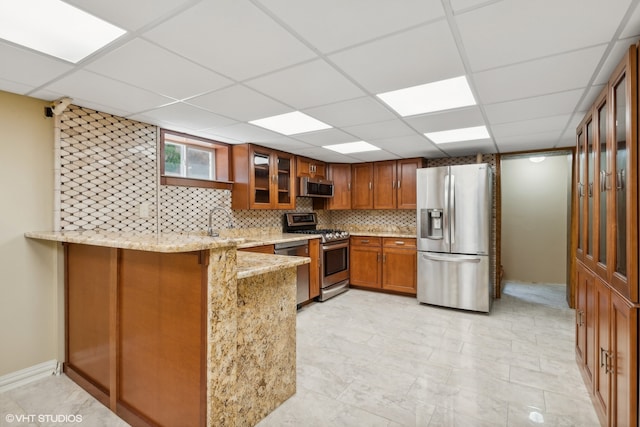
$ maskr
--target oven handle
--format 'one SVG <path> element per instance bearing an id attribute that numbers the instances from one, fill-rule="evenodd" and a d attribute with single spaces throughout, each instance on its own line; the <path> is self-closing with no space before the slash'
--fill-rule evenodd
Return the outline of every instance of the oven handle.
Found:
<path id="1" fill-rule="evenodd" d="M 348 248 L 349 247 L 349 243 L 350 242 L 346 241 L 344 242 L 332 244 L 323 244 L 322 246 L 322 250 L 326 251 L 327 250 L 332 250 L 337 249 Z"/>

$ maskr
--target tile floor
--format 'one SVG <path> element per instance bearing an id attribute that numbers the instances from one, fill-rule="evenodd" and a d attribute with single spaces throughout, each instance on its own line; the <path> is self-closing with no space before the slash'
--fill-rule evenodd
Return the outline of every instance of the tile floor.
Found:
<path id="1" fill-rule="evenodd" d="M 574 311 L 567 308 L 560 308 L 564 287 L 541 288 L 539 294 L 513 284 L 507 284 L 503 299 L 495 301 L 490 315 L 471 313 L 420 305 L 412 298 L 353 290 L 324 303 L 314 303 L 298 312 L 298 392 L 261 422 L 258 427 L 307 426 L 463 426 L 467 427 L 524 426 L 600 426 L 575 362 L 574 353 Z M 0 394 L 0 426 L 60 426 L 64 423 L 6 423 L 5 414 L 81 414 L 84 423 L 72 425 L 109 426 L 126 425 L 62 375 L 49 378 Z"/>

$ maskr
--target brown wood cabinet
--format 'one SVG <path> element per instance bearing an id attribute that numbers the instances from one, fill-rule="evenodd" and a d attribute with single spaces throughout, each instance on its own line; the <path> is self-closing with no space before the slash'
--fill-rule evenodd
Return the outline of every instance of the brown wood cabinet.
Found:
<path id="1" fill-rule="evenodd" d="M 374 179 L 373 183 L 374 195 L 374 209 L 416 209 L 416 170 L 425 166 L 425 161 L 421 158 L 415 158 L 395 161 L 374 162 Z"/>
<path id="2" fill-rule="evenodd" d="M 359 163 L 357 164 L 352 164 L 351 175 L 352 189 L 351 194 L 352 196 L 351 209 L 374 209 L 374 203 L 373 188 L 374 170 L 373 163 Z"/>
<path id="3" fill-rule="evenodd" d="M 357 286 L 406 293 L 415 295 L 416 291 L 417 269 L 417 263 L 416 240 L 409 238 L 385 238 L 365 236 L 352 236 L 350 240 L 350 284 Z"/>
<path id="4" fill-rule="evenodd" d="M 309 239 L 309 256 L 311 260 L 309 268 L 309 298 L 312 299 L 320 295 L 320 285 L 322 273 L 320 269 L 321 265 L 320 260 L 321 255 L 320 246 L 320 239 Z"/>
<path id="5" fill-rule="evenodd" d="M 381 259 L 382 254 L 381 239 L 377 237 L 366 237 L 352 236 L 350 239 L 350 284 L 364 287 L 380 289 L 381 287 L 382 268 Z"/>
<path id="6" fill-rule="evenodd" d="M 412 294 L 416 294 L 417 272 L 417 258 L 416 239 L 412 238 L 383 238 L 383 265 L 382 288 Z"/>
<path id="7" fill-rule="evenodd" d="M 250 144 L 240 144 L 232 147 L 232 161 L 234 169 L 234 182 L 232 192 L 232 209 L 295 209 L 295 162 L 294 155 Z"/>
<path id="8" fill-rule="evenodd" d="M 638 280 L 638 152 L 638 45 L 630 47 L 591 108 L 577 129 L 576 183 L 577 233 L 575 256 L 576 262 L 576 359 L 591 394 L 602 426 L 636 426 L 638 421 L 638 314 L 639 303 Z"/>
<path id="9" fill-rule="evenodd" d="M 65 373 L 113 411 L 133 425 L 205 425 L 206 403 L 206 348 L 205 344 L 207 263 L 206 251 L 183 253 L 160 253 L 72 244 L 65 244 L 66 352 Z"/>
<path id="10" fill-rule="evenodd" d="M 349 210 L 352 206 L 352 194 L 351 190 L 352 184 L 351 180 L 352 172 L 352 168 L 351 164 L 330 164 L 328 168 L 328 179 L 332 180 L 334 185 L 334 196 L 326 201 L 326 208 L 330 210 Z"/>
<path id="11" fill-rule="evenodd" d="M 306 157 L 296 156 L 296 165 L 297 177 L 307 177 L 322 178 L 326 178 L 326 163 L 322 162 L 312 159 Z"/>

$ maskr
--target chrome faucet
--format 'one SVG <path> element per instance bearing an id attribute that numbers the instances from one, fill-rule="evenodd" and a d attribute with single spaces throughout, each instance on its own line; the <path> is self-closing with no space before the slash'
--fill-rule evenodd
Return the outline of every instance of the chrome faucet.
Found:
<path id="1" fill-rule="evenodd" d="M 228 228 L 233 228 L 232 218 L 230 212 L 227 210 L 221 207 L 215 207 L 209 212 L 207 235 L 211 237 L 215 237 L 219 236 L 219 232 L 213 230 L 212 225 L 212 221 L 213 213 L 216 211 L 221 211 L 227 215 L 227 218 L 229 222 L 228 224 Z"/>

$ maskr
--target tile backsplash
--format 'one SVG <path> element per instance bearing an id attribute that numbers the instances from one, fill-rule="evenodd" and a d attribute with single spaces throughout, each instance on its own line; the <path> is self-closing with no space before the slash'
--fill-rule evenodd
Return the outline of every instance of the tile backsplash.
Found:
<path id="1" fill-rule="evenodd" d="M 207 228 L 208 216 L 213 207 L 221 207 L 230 214 L 235 229 L 269 228 L 281 230 L 283 210 L 231 210 L 231 191 L 188 187 L 158 185 L 157 130 L 155 126 L 72 105 L 60 117 L 60 205 L 56 209 L 61 230 L 99 229 L 113 231 L 176 232 L 204 232 Z M 376 210 L 332 211 L 318 210 L 320 228 L 334 227 L 361 231 L 365 227 L 375 231 L 398 231 L 406 233 L 415 233 L 416 220 L 414 210 Z M 475 163 L 476 156 L 428 160 L 428 166 Z M 226 213 L 215 211 L 212 220 L 213 229 L 226 229 L 228 224 Z M 312 199 L 299 196 L 296 200 L 296 211 L 304 212 L 313 210 Z M 149 206 L 149 218 L 140 218 L 141 203 Z M 482 160 L 495 166 L 495 155 L 485 155 Z"/>

